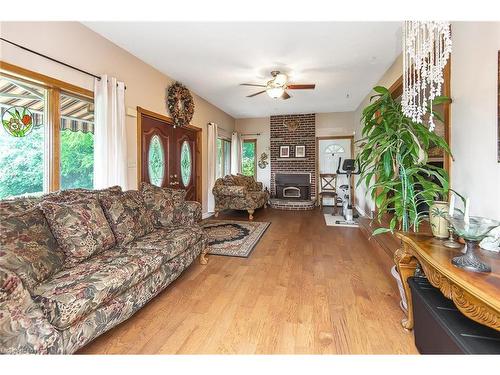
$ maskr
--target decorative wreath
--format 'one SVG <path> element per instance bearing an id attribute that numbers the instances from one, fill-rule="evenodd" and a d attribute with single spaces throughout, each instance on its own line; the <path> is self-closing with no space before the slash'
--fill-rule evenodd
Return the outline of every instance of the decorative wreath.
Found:
<path id="1" fill-rule="evenodd" d="M 176 126 L 185 126 L 189 124 L 193 116 L 194 110 L 194 101 L 192 96 L 189 90 L 182 84 L 178 82 L 176 82 L 168 88 L 167 106 Z"/>

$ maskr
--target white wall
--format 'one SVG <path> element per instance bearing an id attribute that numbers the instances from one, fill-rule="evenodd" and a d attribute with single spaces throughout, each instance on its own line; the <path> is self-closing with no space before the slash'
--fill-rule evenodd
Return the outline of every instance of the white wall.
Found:
<path id="1" fill-rule="evenodd" d="M 354 123 L 354 112 L 332 112 L 328 113 L 316 113 L 316 137 L 335 136 L 349 136 L 353 135 L 355 130 Z"/>
<path id="2" fill-rule="evenodd" d="M 127 87 L 125 100 L 127 107 L 135 108 L 139 106 L 157 113 L 168 115 L 165 102 L 167 88 L 174 80 L 119 47 L 78 22 L 0 22 L 0 34 L 5 38 L 47 55 L 96 74 L 108 74 L 124 81 Z M 93 78 L 0 41 L 0 60 L 88 89 L 93 91 Z M 207 122 L 214 122 L 230 134 L 234 129 L 235 119 L 207 101 L 193 93 L 195 104 L 195 111 L 192 124 L 202 128 L 202 173 L 203 209 L 205 213 L 208 193 L 207 182 L 207 159 L 206 155 L 207 145 Z M 137 153 L 136 118 L 127 116 L 126 120 L 128 148 L 128 188 L 137 188 Z"/>
<path id="3" fill-rule="evenodd" d="M 500 165 L 497 161 L 497 131 L 498 61 L 498 52 L 500 48 L 500 22 L 454 22 L 452 26 L 452 37 L 453 45 L 451 75 L 451 90 L 453 102 L 451 106 L 451 146 L 455 161 L 451 165 L 451 182 L 452 188 L 471 198 L 471 214 L 500 219 Z"/>

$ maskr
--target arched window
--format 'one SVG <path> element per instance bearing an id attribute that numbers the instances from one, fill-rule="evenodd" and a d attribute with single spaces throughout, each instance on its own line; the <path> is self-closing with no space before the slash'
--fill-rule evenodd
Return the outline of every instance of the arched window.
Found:
<path id="1" fill-rule="evenodd" d="M 324 152 L 326 153 L 324 154 L 330 154 L 344 153 L 345 151 L 343 147 L 341 145 L 337 144 L 332 144 L 327 146 Z"/>

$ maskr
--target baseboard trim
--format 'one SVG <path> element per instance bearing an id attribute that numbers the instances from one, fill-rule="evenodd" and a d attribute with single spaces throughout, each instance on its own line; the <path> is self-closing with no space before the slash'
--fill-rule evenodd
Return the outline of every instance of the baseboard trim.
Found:
<path id="1" fill-rule="evenodd" d="M 202 213 L 202 219 L 206 219 L 214 215 L 214 212 L 204 212 L 206 213 Z"/>

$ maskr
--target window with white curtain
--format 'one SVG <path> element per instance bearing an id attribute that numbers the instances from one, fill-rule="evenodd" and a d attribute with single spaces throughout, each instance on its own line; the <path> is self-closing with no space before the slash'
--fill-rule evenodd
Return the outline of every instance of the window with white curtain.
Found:
<path id="1" fill-rule="evenodd" d="M 231 173 L 231 141 L 224 138 L 217 138 L 217 178 L 220 178 Z"/>
<path id="2" fill-rule="evenodd" d="M 36 73 L 27 71 L 13 66 L 13 70 L 1 69 L 0 84 L 0 113 L 2 120 L 0 137 L 0 199 L 31 195 L 38 195 L 55 190 L 79 187 L 84 188 L 93 188 L 93 149 L 94 105 L 92 92 Z"/>

